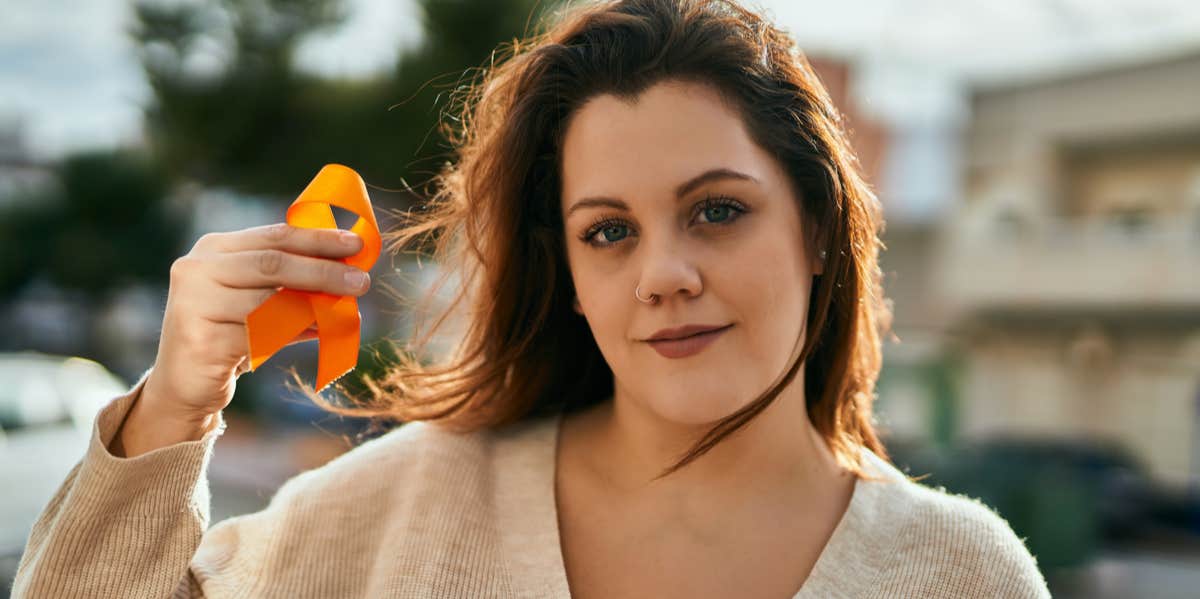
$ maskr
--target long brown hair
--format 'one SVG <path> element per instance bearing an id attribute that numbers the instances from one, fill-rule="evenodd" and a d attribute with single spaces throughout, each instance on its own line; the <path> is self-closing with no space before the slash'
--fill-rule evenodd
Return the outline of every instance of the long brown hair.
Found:
<path id="1" fill-rule="evenodd" d="M 827 251 L 823 274 L 814 278 L 806 333 L 797 341 L 789 367 L 759 398 L 719 422 L 662 475 L 667 475 L 699 457 L 765 409 L 803 368 L 809 418 L 843 466 L 863 477 L 860 446 L 889 459 L 871 421 L 874 390 L 881 363 L 880 337 L 890 325 L 890 311 L 882 295 L 878 256 L 882 223 L 880 204 L 861 175 L 837 109 L 791 37 L 732 0 L 616 0 L 562 8 L 543 31 L 501 46 L 470 84 L 460 88 L 441 127 L 457 154 L 433 179 L 428 201 L 385 236 L 392 251 L 427 248 L 444 271 L 442 280 L 426 295 L 427 302 L 454 276 L 461 285 L 425 336 L 417 335 L 383 374 L 365 381 L 369 397 L 354 398 L 352 407 L 333 405 L 314 393 L 309 396 L 330 412 L 400 421 L 432 420 L 453 431 L 472 431 L 585 407 L 612 397 L 614 379 L 583 317 L 572 310 L 573 286 L 567 264 L 560 202 L 560 151 L 567 119 L 587 100 L 602 93 L 630 99 L 654 84 L 668 79 L 707 83 L 738 108 L 754 140 L 783 165 L 801 201 L 806 230 L 815 226 L 817 247 Z M 453 318 L 464 328 L 452 351 L 431 364 L 418 358 L 435 332 Z"/>

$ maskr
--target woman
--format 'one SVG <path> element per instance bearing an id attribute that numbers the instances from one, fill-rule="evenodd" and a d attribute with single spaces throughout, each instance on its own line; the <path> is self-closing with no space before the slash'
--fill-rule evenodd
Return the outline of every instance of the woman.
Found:
<path id="1" fill-rule="evenodd" d="M 445 361 L 427 366 L 407 359 L 373 384 L 374 398 L 351 408 L 316 400 L 334 412 L 411 422 L 285 483 L 264 511 L 223 521 L 209 530 L 205 471 L 236 377 L 245 368 L 244 316 L 279 286 L 359 295 L 366 289 L 343 284 L 338 258 L 358 251 L 357 242 L 339 245 L 334 232 L 270 227 L 206 236 L 175 266 L 158 358 L 140 382 L 98 415 L 91 446 L 34 528 L 16 583 L 17 596 L 333 597 L 679 597 L 1049 596 L 1035 561 L 1004 520 L 979 502 L 919 485 L 891 466 L 871 424 L 871 405 L 886 317 L 877 262 L 880 207 L 858 173 L 836 109 L 789 37 L 732 1 L 629 0 L 571 7 L 548 32 L 513 46 L 464 97 L 452 131 L 459 159 L 440 174 L 430 208 L 392 236 L 398 248 L 433 235 L 440 260 L 466 283 L 451 310 L 464 305 L 465 334 Z"/>

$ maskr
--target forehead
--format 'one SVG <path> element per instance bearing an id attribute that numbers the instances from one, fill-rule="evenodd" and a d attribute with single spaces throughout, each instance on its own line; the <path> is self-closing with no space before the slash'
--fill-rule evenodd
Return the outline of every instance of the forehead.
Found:
<path id="1" fill-rule="evenodd" d="M 610 94 L 589 99 L 571 118 L 564 139 L 562 159 L 563 203 L 588 195 L 630 195 L 634 189 L 641 194 L 670 194 L 678 183 L 706 169 L 721 167 L 742 171 L 764 181 L 773 175 L 768 155 L 752 141 L 739 114 L 711 87 L 696 83 L 664 82 L 648 88 L 631 103 Z"/>

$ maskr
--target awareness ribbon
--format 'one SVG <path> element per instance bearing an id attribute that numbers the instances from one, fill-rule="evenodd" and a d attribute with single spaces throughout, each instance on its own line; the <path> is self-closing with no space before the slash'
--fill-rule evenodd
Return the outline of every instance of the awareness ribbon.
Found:
<path id="1" fill-rule="evenodd" d="M 356 295 L 340 296 L 318 291 L 307 291 L 282 288 L 249 314 L 246 319 L 251 372 L 306 330 L 312 323 L 316 322 L 319 347 L 316 387 L 317 392 L 355 367 L 360 343 L 360 318 Z M 286 211 L 286 222 L 296 227 L 338 229 L 331 207 L 336 206 L 359 216 L 351 230 L 364 240 L 363 248 L 354 255 L 338 260 L 367 272 L 374 265 L 381 251 L 381 237 L 364 182 L 355 170 L 339 164 L 326 164 Z"/>

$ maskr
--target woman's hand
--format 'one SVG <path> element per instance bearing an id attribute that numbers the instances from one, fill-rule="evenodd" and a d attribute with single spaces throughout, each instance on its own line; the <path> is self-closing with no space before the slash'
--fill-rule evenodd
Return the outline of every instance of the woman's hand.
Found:
<path id="1" fill-rule="evenodd" d="M 189 253 L 177 259 L 171 267 L 169 292 L 156 359 L 139 400 L 141 411 L 178 424 L 209 422 L 232 400 L 236 378 L 249 369 L 246 323 L 246 316 L 282 287 L 341 295 L 361 296 L 369 287 L 369 277 L 364 271 L 335 260 L 355 254 L 363 247 L 363 240 L 352 232 L 330 229 L 307 229 L 281 223 L 231 232 L 206 234 L 198 240 Z M 312 326 L 292 343 L 317 337 Z"/>

